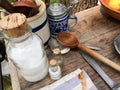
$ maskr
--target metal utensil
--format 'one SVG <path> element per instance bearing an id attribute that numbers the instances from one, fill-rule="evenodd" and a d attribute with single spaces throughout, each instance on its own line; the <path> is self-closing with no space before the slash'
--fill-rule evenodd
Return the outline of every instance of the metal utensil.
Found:
<path id="1" fill-rule="evenodd" d="M 95 61 L 94 59 L 84 52 L 81 51 L 81 53 L 83 57 L 93 68 L 103 79 L 109 86 L 112 90 L 120 90 L 120 86 L 107 75 Z"/>

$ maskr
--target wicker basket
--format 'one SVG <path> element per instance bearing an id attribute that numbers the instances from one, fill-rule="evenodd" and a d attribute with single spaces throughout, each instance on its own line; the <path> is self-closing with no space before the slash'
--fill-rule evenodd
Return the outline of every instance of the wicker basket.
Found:
<path id="1" fill-rule="evenodd" d="M 75 6 L 74 4 L 74 8 L 75 12 L 78 12 L 92 7 L 96 6 L 98 2 L 98 0 L 77 0 L 79 1 Z M 69 6 L 70 2 L 70 0 L 60 0 L 60 2 L 66 6 Z"/>
<path id="2" fill-rule="evenodd" d="M 78 0 L 78 3 L 77 4 L 73 6 L 76 13 L 77 12 L 93 7 L 96 6 L 98 2 L 98 0 Z M 70 1 L 72 0 L 60 0 L 60 3 L 64 4 L 65 6 L 69 6 L 70 5 Z M 49 5 L 50 0 L 44 0 L 46 4 L 47 8 Z"/>

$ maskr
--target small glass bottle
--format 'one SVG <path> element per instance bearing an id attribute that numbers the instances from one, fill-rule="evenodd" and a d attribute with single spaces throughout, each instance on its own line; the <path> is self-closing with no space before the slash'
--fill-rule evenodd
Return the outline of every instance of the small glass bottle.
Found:
<path id="1" fill-rule="evenodd" d="M 59 48 L 61 53 L 61 54 L 65 54 L 69 52 L 70 50 L 70 48 L 62 45 L 56 40 L 56 38 L 51 37 L 48 43 L 49 46 L 52 52 L 55 48 Z"/>
<path id="2" fill-rule="evenodd" d="M 53 57 L 52 58 L 56 60 L 57 60 L 58 65 L 62 68 L 63 68 L 64 63 L 63 56 L 62 56 L 59 48 L 55 48 L 54 50 L 53 48 Z"/>
<path id="3" fill-rule="evenodd" d="M 58 65 L 56 60 L 55 59 L 51 59 L 50 61 L 49 72 L 50 78 L 53 80 L 57 80 L 61 78 L 61 69 L 59 65 Z"/>

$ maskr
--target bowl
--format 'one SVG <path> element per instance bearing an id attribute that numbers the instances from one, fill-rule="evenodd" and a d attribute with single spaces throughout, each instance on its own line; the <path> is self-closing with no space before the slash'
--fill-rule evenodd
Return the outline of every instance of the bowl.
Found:
<path id="1" fill-rule="evenodd" d="M 119 55 L 120 53 L 120 35 L 118 35 L 114 40 L 114 46 L 116 50 L 118 53 Z"/>
<path id="2" fill-rule="evenodd" d="M 118 20 L 120 20 L 120 10 L 114 9 L 109 6 L 108 3 L 110 0 L 100 0 L 101 6 L 105 13 L 106 13 L 112 17 Z"/>

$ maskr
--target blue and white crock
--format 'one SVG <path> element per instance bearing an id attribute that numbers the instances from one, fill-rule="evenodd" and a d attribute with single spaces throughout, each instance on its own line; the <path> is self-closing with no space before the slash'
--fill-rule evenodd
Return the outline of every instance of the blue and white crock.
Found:
<path id="1" fill-rule="evenodd" d="M 51 36 L 56 37 L 59 32 L 68 32 L 69 30 L 68 24 L 69 14 L 67 13 L 67 9 L 63 4 L 59 3 L 54 3 L 50 5 L 47 10 L 48 19 L 49 25 Z"/>

